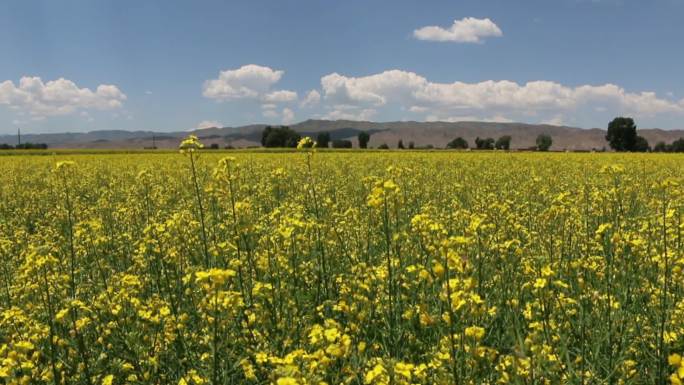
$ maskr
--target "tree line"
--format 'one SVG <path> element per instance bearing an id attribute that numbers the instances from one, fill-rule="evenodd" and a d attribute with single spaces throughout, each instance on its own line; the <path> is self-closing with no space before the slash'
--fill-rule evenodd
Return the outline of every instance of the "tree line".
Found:
<path id="1" fill-rule="evenodd" d="M 288 126 L 266 126 L 262 134 L 261 142 L 262 146 L 272 148 L 295 148 L 302 136 Z M 476 138 L 474 148 L 482 150 L 496 149 L 505 150 L 509 150 L 512 139 L 511 135 L 504 135 L 495 140 L 492 138 Z M 352 141 L 345 139 L 338 139 L 332 140 L 329 132 L 319 132 L 316 139 L 317 146 L 321 148 L 353 148 Z M 537 145 L 535 149 L 542 151 L 547 151 L 553 142 L 549 135 L 542 134 L 537 139 Z M 463 137 L 458 137 L 447 144 L 446 149 L 469 149 L 469 144 Z M 367 149 L 371 134 L 365 131 L 360 131 L 357 136 L 359 148 L 363 149 Z M 399 139 L 396 149 L 413 149 L 417 148 L 412 140 L 405 145 L 403 140 Z M 390 149 L 389 145 L 383 143 L 376 148 L 380 149 Z M 426 149 L 435 148 L 429 145 L 420 148 Z"/>
<path id="2" fill-rule="evenodd" d="M 636 125 L 633 119 L 628 117 L 618 117 L 609 123 L 606 139 L 609 143 L 612 149 L 618 152 L 684 152 L 684 137 L 674 140 L 670 145 L 660 140 L 652 149 L 647 140 L 638 134 Z"/>
<path id="3" fill-rule="evenodd" d="M 613 150 L 617 152 L 684 152 L 684 138 L 677 139 L 670 144 L 660 141 L 652 148 L 644 137 L 638 134 L 636 125 L 633 119 L 629 117 L 617 117 L 609 123 L 605 139 Z M 267 126 L 262 133 L 261 145 L 265 147 L 295 147 L 302 136 L 288 126 Z M 511 135 L 504 135 L 496 139 L 489 137 L 483 138 L 477 137 L 472 148 L 479 150 L 510 150 L 512 139 Z M 322 132 L 317 135 L 317 147 L 328 148 L 352 148 L 352 141 L 345 139 L 331 139 L 330 133 Z M 549 134 L 543 133 L 538 135 L 535 141 L 535 145 L 527 150 L 547 151 L 552 147 L 553 139 Z M 446 149 L 467 149 L 471 148 L 467 140 L 462 137 L 457 137 L 446 144 Z M 366 149 L 370 140 L 370 133 L 361 130 L 357 136 L 359 148 Z M 401 149 L 412 149 L 417 148 L 413 141 L 405 145 L 402 139 L 399 139 L 396 148 Z M 387 143 L 379 144 L 378 149 L 390 149 Z M 419 148 L 433 148 L 433 146 L 427 145 Z"/>
<path id="4" fill-rule="evenodd" d="M 48 145 L 45 143 L 23 143 L 15 145 L 11 145 L 6 143 L 2 143 L 1 145 L 0 143 L 0 150 L 26 149 L 30 149 L 35 150 L 35 149 L 44 150 L 48 148 Z"/>

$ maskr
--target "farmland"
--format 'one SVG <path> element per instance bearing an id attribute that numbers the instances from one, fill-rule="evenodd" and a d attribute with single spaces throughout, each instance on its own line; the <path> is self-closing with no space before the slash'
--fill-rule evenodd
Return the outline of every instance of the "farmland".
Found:
<path id="1" fill-rule="evenodd" d="M 330 152 L 302 149 L 297 152 L 197 152 L 189 141 L 183 153 L 9 155 L 0 157 L 0 384 L 280 384 L 680 384 L 684 376 L 684 211 L 684 157 L 673 154 L 607 154 L 474 152 Z"/>

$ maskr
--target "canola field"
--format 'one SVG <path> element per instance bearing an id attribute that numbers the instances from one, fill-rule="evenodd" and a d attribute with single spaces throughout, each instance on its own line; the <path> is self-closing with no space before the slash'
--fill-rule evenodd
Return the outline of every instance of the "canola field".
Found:
<path id="1" fill-rule="evenodd" d="M 684 375 L 684 156 L 655 154 L 599 154 L 418 151 L 332 152 L 304 149 L 289 153 L 270 153 L 193 151 L 197 144 L 189 140 L 183 153 L 155 153 L 0 157 L 0 384 L 75 384 L 98 385 L 149 384 L 197 385 L 219 384 L 681 384 Z"/>

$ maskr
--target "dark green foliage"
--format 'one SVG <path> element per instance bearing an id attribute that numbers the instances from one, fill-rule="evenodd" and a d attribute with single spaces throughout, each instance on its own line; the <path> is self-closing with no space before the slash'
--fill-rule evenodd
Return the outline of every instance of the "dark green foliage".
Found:
<path id="1" fill-rule="evenodd" d="M 646 152 L 650 151 L 650 147 L 648 142 L 645 138 L 641 136 L 637 136 L 635 142 L 635 144 L 633 148 L 633 151 L 638 152 Z"/>
<path id="2" fill-rule="evenodd" d="M 219 148 L 219 144 L 217 143 L 212 143 L 209 148 L 209 149 L 214 150 L 218 150 Z"/>
<path id="3" fill-rule="evenodd" d="M 332 143 L 332 148 L 352 148 L 352 142 L 348 140 L 333 140 Z"/>
<path id="4" fill-rule="evenodd" d="M 446 147 L 450 149 L 465 149 L 469 148 L 469 145 L 467 141 L 461 137 L 457 137 L 448 143 Z"/>
<path id="5" fill-rule="evenodd" d="M 659 142 L 657 142 L 653 149 L 654 152 L 668 152 L 670 149 L 668 145 L 665 142 L 661 141 Z"/>
<path id="6" fill-rule="evenodd" d="M 409 150 L 410 149 L 414 149 L 415 147 L 415 143 L 412 141 L 410 141 L 408 145 Z"/>
<path id="7" fill-rule="evenodd" d="M 495 149 L 509 150 L 510 148 L 511 139 L 512 139 L 510 135 L 505 135 L 498 138 L 495 144 Z"/>
<path id="8" fill-rule="evenodd" d="M 482 150 L 489 150 L 494 149 L 494 144 L 495 142 L 493 138 L 484 138 L 484 139 L 477 137 L 475 140 L 476 148 Z"/>
<path id="9" fill-rule="evenodd" d="M 379 147 L 378 145 L 378 149 L 389 149 L 389 146 L 385 143 L 381 144 Z"/>
<path id="10" fill-rule="evenodd" d="M 684 152 L 684 137 L 671 142 L 673 143 L 668 145 L 664 142 L 659 142 L 654 146 L 653 151 L 656 152 Z"/>
<path id="11" fill-rule="evenodd" d="M 331 139 L 330 134 L 329 132 L 320 132 L 317 136 L 317 147 L 322 148 L 328 148 Z"/>
<path id="12" fill-rule="evenodd" d="M 403 140 L 401 139 L 399 139 L 397 146 L 398 149 L 405 149 L 403 142 Z"/>
<path id="13" fill-rule="evenodd" d="M 637 128 L 632 118 L 626 117 L 618 117 L 609 122 L 607 133 L 605 138 L 609 143 L 611 148 L 618 152 L 627 151 L 634 151 L 635 149 L 637 138 Z"/>
<path id="14" fill-rule="evenodd" d="M 29 149 L 34 150 L 38 149 L 43 150 L 48 148 L 48 145 L 45 143 L 22 143 L 15 146 L 10 145 L 5 143 L 1 144 L 0 145 L 0 150 L 23 149 Z"/>
<path id="15" fill-rule="evenodd" d="M 301 137 L 297 132 L 286 126 L 268 126 L 263 130 L 261 144 L 265 147 L 296 147 Z"/>
<path id="16" fill-rule="evenodd" d="M 553 142 L 551 136 L 547 134 L 540 134 L 536 139 L 536 149 L 539 151 L 548 151 L 550 148 Z"/>
<path id="17" fill-rule="evenodd" d="M 359 133 L 358 136 L 359 147 L 363 149 L 366 149 L 371 135 L 364 131 L 363 131 Z"/>
<path id="18" fill-rule="evenodd" d="M 680 139 L 673 141 L 673 142 L 670 147 L 670 151 L 673 152 L 684 152 L 684 138 L 680 138 Z"/>

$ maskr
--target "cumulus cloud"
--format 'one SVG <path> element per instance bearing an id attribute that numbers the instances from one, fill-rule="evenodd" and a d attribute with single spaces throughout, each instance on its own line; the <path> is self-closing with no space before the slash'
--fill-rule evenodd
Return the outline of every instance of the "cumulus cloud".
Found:
<path id="1" fill-rule="evenodd" d="M 32 115 L 40 117 L 58 115 L 67 115 L 80 111 L 92 109 L 99 110 L 107 110 L 120 108 L 127 97 L 116 86 L 104 84 L 98 86 L 94 91 L 87 88 L 79 88 L 73 81 L 62 78 L 46 82 L 39 77 L 22 77 L 17 87 L 12 81 L 7 80 L 0 83 L 0 105 L 8 105 L 10 108 L 25 111 Z"/>
<path id="2" fill-rule="evenodd" d="M 216 128 L 220 128 L 223 127 L 223 124 L 215 120 L 204 120 L 197 124 L 196 129 Z"/>
<path id="3" fill-rule="evenodd" d="M 262 115 L 266 118 L 272 121 L 276 121 L 280 120 L 281 124 L 287 125 L 293 123 L 295 118 L 295 112 L 291 109 L 286 107 L 279 111 L 276 105 L 269 104 L 265 105 L 262 105 Z"/>
<path id="4" fill-rule="evenodd" d="M 285 90 L 278 90 L 265 95 L 262 100 L 269 103 L 279 103 L 295 101 L 298 97 L 296 92 Z"/>
<path id="5" fill-rule="evenodd" d="M 455 20 L 453 24 L 448 28 L 436 26 L 427 26 L 414 30 L 414 37 L 420 40 L 444 42 L 473 43 L 481 43 L 483 38 L 492 37 L 501 37 L 503 34 L 500 28 L 489 18 L 481 19 L 471 17 L 467 17 L 460 20 Z"/>
<path id="6" fill-rule="evenodd" d="M 324 101 L 332 106 L 351 106 L 360 111 L 364 109 L 397 108 L 421 115 L 425 118 L 449 120 L 453 117 L 480 117 L 484 115 L 495 117 L 478 119 L 500 121 L 509 120 L 513 117 L 534 117 L 540 121 L 546 120 L 563 121 L 563 114 L 570 113 L 600 105 L 615 114 L 631 114 L 638 117 L 647 117 L 665 113 L 684 113 L 684 103 L 660 98 L 653 92 L 632 93 L 614 84 L 597 85 L 567 86 L 551 81 L 533 81 L 522 84 L 506 80 L 497 81 L 491 80 L 475 83 L 456 82 L 450 83 L 433 82 L 413 72 L 392 70 L 361 77 L 349 77 L 334 73 L 320 78 Z M 348 115 L 350 111 L 333 107 L 333 112 L 327 116 Z"/>
<path id="7" fill-rule="evenodd" d="M 276 109 L 279 107 L 275 104 L 269 103 L 261 105 L 262 113 L 263 116 L 270 119 L 274 119 L 278 117 L 279 115 L 278 111 Z"/>
<path id="8" fill-rule="evenodd" d="M 301 103 L 301 106 L 306 108 L 308 107 L 312 107 L 316 105 L 320 102 L 321 97 L 320 93 L 316 90 L 310 90 L 304 98 Z"/>
<path id="9" fill-rule="evenodd" d="M 221 71 L 218 78 L 205 81 L 203 88 L 203 96 L 220 101 L 240 100 L 242 99 L 255 100 L 267 103 L 288 102 L 296 100 L 297 96 L 296 92 L 285 90 L 273 90 L 272 87 L 279 82 L 285 72 L 281 70 L 275 70 L 269 67 L 252 64 L 248 64 L 236 69 Z"/>

